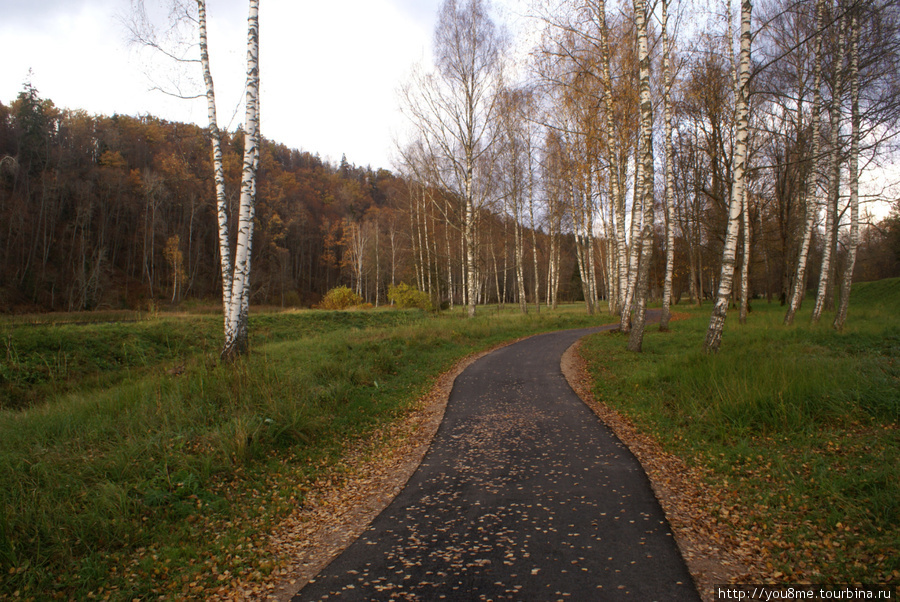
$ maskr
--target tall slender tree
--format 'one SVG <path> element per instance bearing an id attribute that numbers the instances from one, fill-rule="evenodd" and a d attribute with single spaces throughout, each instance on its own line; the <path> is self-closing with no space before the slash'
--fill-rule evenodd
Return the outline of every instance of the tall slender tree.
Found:
<path id="1" fill-rule="evenodd" d="M 737 119 L 735 141 L 734 180 L 730 197 L 727 228 L 722 258 L 718 292 L 703 347 L 706 353 L 717 352 L 720 345 L 733 285 L 738 235 L 746 181 L 746 172 L 748 152 L 749 120 L 749 85 L 751 62 L 751 13 L 752 9 L 750 0 L 741 0 L 741 26 L 739 72 L 737 89 L 736 112 Z"/>
<path id="2" fill-rule="evenodd" d="M 848 251 L 841 287 L 840 300 L 833 325 L 836 330 L 842 330 L 847 316 L 854 269 L 856 265 L 857 252 L 859 244 L 859 156 L 860 150 L 859 59 L 860 32 L 858 15 L 860 7 L 852 7 L 851 15 L 850 69 L 849 73 L 851 101 L 851 144 L 849 162 L 850 208 L 851 218 Z"/>
<path id="3" fill-rule="evenodd" d="M 805 217 L 802 236 L 789 306 L 784 319 L 786 325 L 792 324 L 795 316 L 800 307 L 806 288 L 806 274 L 809 251 L 817 214 L 817 204 L 815 200 L 817 193 L 817 166 L 819 161 L 820 141 L 820 117 L 822 102 L 821 88 L 822 54 L 824 32 L 825 0 L 816 0 L 815 33 L 813 55 L 813 104 L 811 110 L 811 149 L 809 159 L 811 164 L 806 187 L 802 194 Z"/>
<path id="4" fill-rule="evenodd" d="M 638 51 L 640 86 L 641 139 L 639 156 L 640 176 L 635 188 L 635 204 L 639 194 L 643 207 L 643 224 L 639 241 L 632 242 L 640 248 L 640 261 L 635 285 L 634 302 L 634 315 L 628 345 L 630 351 L 638 352 L 642 350 L 647 299 L 649 295 L 649 275 L 653 249 L 654 191 L 653 130 L 653 110 L 650 86 L 650 61 L 647 4 L 645 0 L 634 0 L 635 22 L 638 39 Z"/>
<path id="5" fill-rule="evenodd" d="M 661 6 L 662 16 L 661 20 L 663 52 L 663 83 L 665 178 L 666 262 L 662 311 L 660 322 L 660 331 L 667 331 L 671 312 L 673 289 L 675 254 L 675 205 L 674 154 L 672 125 L 673 115 L 671 95 L 672 87 L 671 49 L 668 31 L 668 0 L 662 0 Z"/>
<path id="6" fill-rule="evenodd" d="M 248 325 L 250 290 L 251 253 L 256 207 L 257 181 L 256 177 L 260 159 L 259 100 L 259 0 L 250 0 L 248 24 L 247 71 L 245 103 L 246 107 L 245 116 L 244 153 L 236 246 L 234 254 L 234 267 L 228 318 L 225 330 L 225 341 L 222 353 L 223 358 L 230 359 L 246 353 L 248 349 Z"/>
<path id="7" fill-rule="evenodd" d="M 831 293 L 833 289 L 833 280 L 832 275 L 839 220 L 837 208 L 840 194 L 841 166 L 841 142 L 840 129 L 841 125 L 844 75 L 844 63 L 847 52 L 845 45 L 849 19 L 848 13 L 844 11 L 838 35 L 837 58 L 834 65 L 832 99 L 830 104 L 831 138 L 829 158 L 829 190 L 826 200 L 826 223 L 824 236 L 825 242 L 815 305 L 812 316 L 813 323 L 817 323 L 826 307 L 833 308 Z M 845 7 L 843 2 L 839 0 L 838 7 L 843 11 Z"/>

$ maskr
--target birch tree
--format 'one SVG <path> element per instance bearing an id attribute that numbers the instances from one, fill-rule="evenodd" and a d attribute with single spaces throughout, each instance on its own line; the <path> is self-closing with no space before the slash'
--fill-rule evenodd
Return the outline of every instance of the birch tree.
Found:
<path id="1" fill-rule="evenodd" d="M 813 104 L 811 110 L 811 143 L 810 160 L 812 164 L 809 174 L 806 188 L 803 194 L 803 204 L 805 208 L 805 219 L 790 304 L 784 320 L 785 325 L 791 325 L 805 293 L 806 272 L 809 251 L 817 213 L 817 205 L 814 200 L 817 193 L 817 165 L 819 157 L 820 145 L 819 127 L 822 101 L 821 90 L 821 70 L 825 0 L 816 0 L 815 35 L 813 54 Z"/>
<path id="2" fill-rule="evenodd" d="M 235 246 L 233 271 L 231 277 L 231 297 L 227 306 L 228 318 L 225 328 L 225 341 L 222 353 L 223 358 L 230 359 L 246 353 L 248 349 L 248 324 L 250 288 L 251 253 L 255 215 L 256 181 L 260 153 L 259 112 L 259 24 L 258 16 L 259 0 L 250 0 L 248 24 L 247 73 L 245 96 L 245 118 L 244 153 L 236 246 Z"/>
<path id="3" fill-rule="evenodd" d="M 644 331 L 646 306 L 649 289 L 649 271 L 653 248 L 654 192 L 654 174 L 652 129 L 653 119 L 653 109 L 650 88 L 650 60 L 647 17 L 647 5 L 645 0 L 634 0 L 635 22 L 638 40 L 638 48 L 641 127 L 639 164 L 641 173 L 635 188 L 635 204 L 639 193 L 643 207 L 643 222 L 640 240 L 632 243 L 640 246 L 640 261 L 635 285 L 634 302 L 634 315 L 629 336 L 628 349 L 635 352 L 641 352 Z"/>
<path id="4" fill-rule="evenodd" d="M 170 59 L 183 64 L 200 63 L 205 89 L 205 95 L 187 96 L 180 93 L 173 95 L 188 99 L 205 96 L 207 102 L 208 130 L 212 148 L 213 169 L 215 182 L 223 308 L 224 342 L 221 355 L 223 359 L 232 359 L 247 352 L 251 254 L 255 209 L 256 177 L 259 161 L 259 0 L 249 0 L 246 83 L 245 90 L 244 153 L 236 245 L 233 250 L 231 242 L 221 135 L 217 122 L 216 97 L 210 62 L 206 0 L 196 0 L 196 14 L 191 9 L 191 2 L 184 0 L 173 0 L 171 7 L 172 29 L 177 30 L 187 24 L 196 26 L 199 40 L 200 59 L 188 59 L 182 54 L 167 50 L 146 16 L 143 0 L 136 0 L 133 11 L 134 17 L 128 26 L 136 42 L 160 52 Z"/>
<path id="5" fill-rule="evenodd" d="M 488 3 L 482 0 L 445 0 L 441 6 L 434 38 L 435 69 L 431 72 L 417 74 L 411 85 L 404 90 L 404 108 L 422 138 L 427 149 L 436 159 L 437 173 L 442 187 L 460 196 L 464 206 L 462 227 L 465 261 L 465 286 L 469 317 L 474 317 L 478 298 L 476 222 L 479 208 L 486 199 L 490 174 L 483 173 L 484 159 L 494 142 L 495 130 L 492 122 L 496 117 L 502 53 L 505 42 L 488 13 Z"/>
<path id="6" fill-rule="evenodd" d="M 200 55 L 206 94 L 208 117 L 208 130 L 212 148 L 212 153 L 216 200 L 219 241 L 220 267 L 222 283 L 223 320 L 225 333 L 229 331 L 230 306 L 232 291 L 232 276 L 233 270 L 229 232 L 228 208 L 222 146 L 222 138 L 217 121 L 217 110 L 214 81 L 212 77 L 208 46 L 206 0 L 197 0 Z"/>
<path id="7" fill-rule="evenodd" d="M 859 156 L 860 152 L 859 57 L 860 32 L 858 15 L 859 11 L 858 7 L 854 7 L 851 14 L 850 73 L 849 71 L 851 102 L 851 144 L 849 162 L 850 207 L 851 217 L 848 254 L 842 281 L 840 300 L 833 327 L 838 330 L 842 330 L 847 316 L 850 295 L 859 242 Z"/>
<path id="8" fill-rule="evenodd" d="M 659 329 L 667 332 L 670 317 L 673 292 L 674 262 L 675 256 L 675 193 L 674 170 L 674 149 L 672 141 L 672 107 L 671 97 L 672 81 L 671 54 L 670 42 L 668 32 L 668 0 L 662 0 L 661 6 L 662 16 L 661 20 L 663 52 L 663 88 L 665 175 L 666 254 L 666 266 L 662 310 Z"/>
<path id="9" fill-rule="evenodd" d="M 839 220 L 837 209 L 840 192 L 841 168 L 840 164 L 841 146 L 840 133 L 842 109 L 844 62 L 846 54 L 847 14 L 841 20 L 838 38 L 838 51 L 833 74 L 833 90 L 830 110 L 831 132 L 831 145 L 829 159 L 829 174 L 830 182 L 829 193 L 826 199 L 826 208 L 825 245 L 823 254 L 816 300 L 812 317 L 813 323 L 817 323 L 829 300 L 833 283 L 832 274 L 832 263 L 836 245 Z"/>
<path id="10" fill-rule="evenodd" d="M 737 119 L 735 141 L 734 179 L 729 204 L 728 220 L 718 290 L 703 348 L 706 353 L 717 352 L 720 345 L 733 285 L 738 235 L 746 181 L 746 172 L 748 152 L 749 118 L 749 107 L 748 88 L 750 76 L 751 32 L 751 0 L 741 0 L 741 27 L 739 72 L 737 88 L 736 111 Z"/>

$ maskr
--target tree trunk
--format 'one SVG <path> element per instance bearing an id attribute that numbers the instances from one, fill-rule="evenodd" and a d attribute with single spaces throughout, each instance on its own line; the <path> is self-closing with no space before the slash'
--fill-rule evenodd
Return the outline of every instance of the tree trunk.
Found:
<path id="1" fill-rule="evenodd" d="M 751 236 L 748 187 L 745 182 L 742 192 L 742 200 L 741 198 L 742 212 L 743 248 L 741 274 L 740 311 L 739 321 L 742 325 L 746 323 L 749 310 L 749 276 L 751 245 Z"/>
<path id="2" fill-rule="evenodd" d="M 852 282 L 859 242 L 859 203 L 858 199 L 859 179 L 860 127 L 859 96 L 859 41 L 860 35 L 858 17 L 858 6 L 852 9 L 851 24 L 850 71 L 851 115 L 851 145 L 849 162 L 850 210 L 851 214 L 850 237 L 847 261 L 842 281 L 840 301 L 833 326 L 837 331 L 842 331 L 847 315 Z"/>
<path id="3" fill-rule="evenodd" d="M 662 33 L 663 55 L 664 95 L 664 104 L 665 184 L 666 249 L 666 268 L 661 318 L 659 327 L 661 331 L 668 331 L 673 291 L 675 247 L 675 233 L 674 164 L 674 151 L 672 139 L 672 121 L 671 94 L 672 82 L 670 60 L 670 48 L 667 30 L 668 10 L 668 0 L 662 0 Z"/>
<path id="4" fill-rule="evenodd" d="M 817 205 L 815 201 L 817 185 L 817 167 L 820 149 L 819 125 L 822 100 L 821 95 L 821 70 L 825 0 L 816 0 L 816 33 L 813 54 L 813 85 L 814 97 L 811 112 L 811 166 L 803 197 L 803 204 L 806 211 L 803 234 L 797 260 L 797 266 L 790 303 L 784 319 L 784 325 L 791 325 L 805 293 L 806 274 L 808 255 L 817 213 Z"/>
<path id="5" fill-rule="evenodd" d="M 248 322 L 252 239 L 254 226 L 256 189 L 256 177 L 259 161 L 259 49 L 258 0 L 250 0 L 248 23 L 247 77 L 246 84 L 246 129 L 244 141 L 244 154 L 237 242 L 235 252 L 234 273 L 228 323 L 225 330 L 225 343 L 222 353 L 223 358 L 230 359 L 246 353 L 248 349 Z"/>
<path id="6" fill-rule="evenodd" d="M 733 283 L 737 242 L 745 183 L 749 126 L 748 85 L 750 73 L 751 31 L 751 0 L 741 0 L 741 33 L 740 66 L 737 103 L 737 121 L 735 145 L 734 180 L 729 206 L 729 215 L 716 303 L 713 310 L 703 349 L 706 353 L 717 352 L 720 345 Z"/>
<path id="7" fill-rule="evenodd" d="M 838 38 L 838 57 L 835 67 L 833 93 L 831 111 L 830 188 L 830 192 L 826 205 L 826 214 L 825 245 L 823 254 L 816 301 L 812 317 L 812 323 L 818 323 L 828 301 L 828 293 L 832 283 L 832 268 L 838 225 L 837 205 L 840 187 L 840 142 L 841 100 L 843 92 L 843 65 L 846 54 L 846 14 L 842 21 Z"/>
<path id="8" fill-rule="evenodd" d="M 654 194 L 654 174 L 652 137 L 653 111 L 650 87 L 650 61 L 648 37 L 647 10 L 645 0 L 634 0 L 634 7 L 638 40 L 638 56 L 640 68 L 640 95 L 641 137 L 640 152 L 641 176 L 636 193 L 639 189 L 643 207 L 643 224 L 640 240 L 633 243 L 640 248 L 640 257 L 638 271 L 634 289 L 634 314 L 627 349 L 634 352 L 641 352 L 644 332 L 646 306 L 649 290 L 649 274 L 653 248 Z"/>
<path id="9" fill-rule="evenodd" d="M 197 0 L 201 62 L 206 91 L 209 131 L 212 148 L 217 214 L 221 280 L 222 280 L 223 324 L 226 331 L 229 317 L 232 288 L 232 276 L 233 270 L 228 222 L 228 213 L 221 133 L 217 125 L 217 115 L 214 83 L 212 78 L 208 48 L 206 5 L 206 0 Z"/>

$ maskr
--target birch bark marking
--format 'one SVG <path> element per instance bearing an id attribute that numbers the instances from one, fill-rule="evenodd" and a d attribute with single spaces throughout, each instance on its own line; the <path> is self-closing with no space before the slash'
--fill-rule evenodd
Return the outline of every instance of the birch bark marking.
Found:
<path id="1" fill-rule="evenodd" d="M 751 245 L 751 236 L 749 206 L 749 195 L 745 177 L 745 183 L 742 190 L 741 204 L 742 208 L 741 212 L 742 218 L 741 222 L 743 243 L 741 273 L 740 292 L 740 311 L 739 322 L 745 325 L 749 311 L 749 276 Z"/>
<path id="2" fill-rule="evenodd" d="M 214 83 L 212 78 L 208 48 L 206 5 L 206 0 L 197 0 L 198 12 L 199 41 L 203 74 L 206 91 L 210 138 L 212 148 L 217 211 L 221 276 L 223 289 L 223 324 L 227 330 L 232 285 L 231 276 L 232 272 L 231 247 L 228 226 L 228 216 L 221 134 L 217 124 L 217 114 Z"/>
<path id="3" fill-rule="evenodd" d="M 859 95 L 859 41 L 860 35 L 858 17 L 858 7 L 852 8 L 851 25 L 850 68 L 851 120 L 851 145 L 849 163 L 850 207 L 851 215 L 850 238 L 847 261 L 843 277 L 839 307 L 833 325 L 835 329 L 842 331 L 847 315 L 853 275 L 855 266 L 859 241 L 859 204 L 858 200 L 859 176 L 860 128 Z"/>
<path id="4" fill-rule="evenodd" d="M 643 204 L 643 222 L 640 240 L 634 243 L 640 246 L 640 259 L 634 291 L 634 316 L 627 347 L 629 351 L 641 352 L 645 321 L 645 315 L 649 284 L 649 272 L 653 249 L 654 193 L 654 174 L 652 135 L 653 111 L 650 87 L 650 60 L 647 27 L 647 6 L 645 0 L 634 0 L 634 6 L 637 30 L 640 73 L 640 92 L 641 136 L 640 155 L 642 170 L 639 186 Z"/>
<path id="5" fill-rule="evenodd" d="M 816 32 L 813 55 L 813 105 L 811 111 L 811 159 L 812 164 L 803 196 L 806 216 L 790 304 L 784 320 L 784 325 L 791 325 L 805 293 L 805 284 L 808 255 L 817 212 L 815 200 L 817 187 L 817 166 L 820 147 L 819 125 L 822 100 L 821 95 L 821 70 L 825 0 L 816 0 Z"/>
<path id="6" fill-rule="evenodd" d="M 225 335 L 227 339 L 221 356 L 227 360 L 247 352 L 247 346 L 251 253 L 255 211 L 256 177 L 259 160 L 259 59 L 258 0 L 250 0 L 248 23 L 247 75 L 246 92 L 246 125 L 237 244 L 235 251 L 233 285 Z"/>
<path id="7" fill-rule="evenodd" d="M 675 238 L 674 159 L 674 152 L 672 140 L 672 121 L 671 98 L 672 78 L 670 60 L 670 45 L 667 31 L 668 9 L 668 0 L 662 0 L 662 29 L 664 92 L 663 102 L 664 110 L 665 198 L 666 233 L 666 265 L 663 300 L 662 313 L 659 327 L 660 331 L 668 331 L 673 292 Z"/>
<path id="8" fill-rule="evenodd" d="M 729 206 L 729 214 L 717 298 L 712 313 L 703 348 L 706 353 L 717 352 L 720 345 L 733 283 L 738 235 L 744 190 L 747 158 L 749 110 L 748 103 L 748 87 L 750 72 L 751 34 L 751 0 L 741 0 L 741 30 L 739 79 L 737 103 L 737 121 L 735 145 L 734 180 Z"/>

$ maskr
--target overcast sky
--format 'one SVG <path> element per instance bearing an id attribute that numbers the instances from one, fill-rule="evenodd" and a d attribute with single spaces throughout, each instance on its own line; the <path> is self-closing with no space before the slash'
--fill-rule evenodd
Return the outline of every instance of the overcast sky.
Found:
<path id="1" fill-rule="evenodd" d="M 404 124 L 399 112 L 396 92 L 415 62 L 429 59 L 433 28 L 440 0 L 261 0 L 260 15 L 262 132 L 267 138 L 339 161 L 343 152 L 353 164 L 391 168 L 392 138 Z M 16 98 L 32 69 L 31 81 L 43 98 L 49 98 L 60 108 L 83 109 L 95 114 L 155 115 L 168 120 L 207 123 L 205 100 L 180 101 L 150 90 L 154 83 L 169 87 L 175 76 L 157 59 L 128 43 L 129 36 L 122 20 L 130 14 L 132 0 L 0 0 L 0 43 L 5 50 L 0 66 L 0 102 L 7 104 Z M 219 125 L 232 129 L 243 121 L 243 111 L 239 111 L 245 74 L 247 0 L 209 0 L 211 59 L 218 100 Z M 145 0 L 148 7 L 159 10 L 168 0 Z M 164 25 L 164 11 L 158 23 Z"/>

